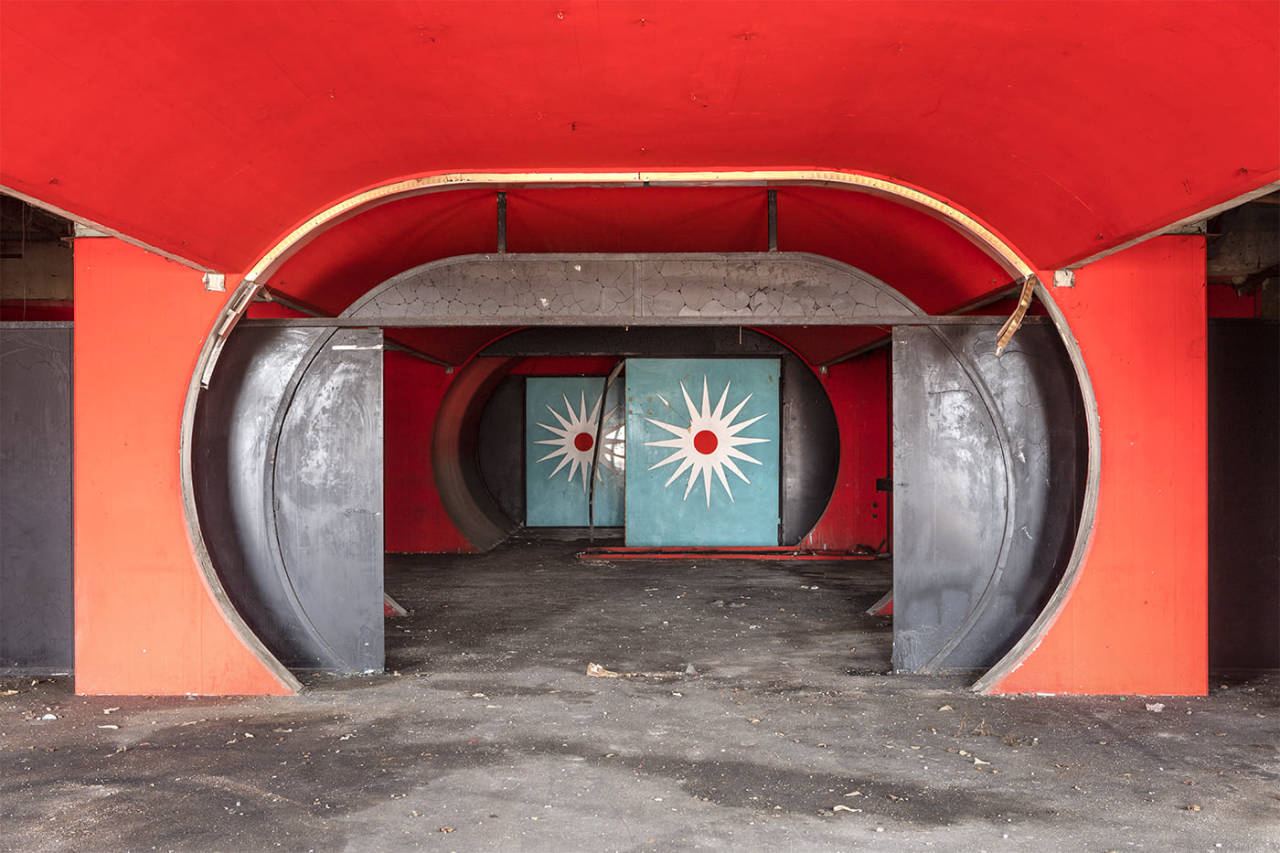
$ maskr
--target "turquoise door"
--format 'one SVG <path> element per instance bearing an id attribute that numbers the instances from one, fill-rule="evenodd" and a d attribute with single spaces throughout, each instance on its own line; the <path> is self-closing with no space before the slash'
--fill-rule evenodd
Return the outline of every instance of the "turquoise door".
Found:
<path id="1" fill-rule="evenodd" d="M 773 546 L 779 542 L 779 391 L 780 365 L 778 359 L 628 359 L 626 366 L 628 464 L 626 468 L 626 541 L 628 546 Z"/>
<path id="2" fill-rule="evenodd" d="M 616 381 L 603 405 L 600 398 L 605 382 L 604 377 L 531 377 L 526 380 L 525 415 L 526 524 L 531 527 L 587 527 L 589 520 L 590 479 L 601 406 L 606 410 L 595 488 L 595 526 L 615 527 L 623 525 L 623 472 L 625 453 L 622 380 Z"/>

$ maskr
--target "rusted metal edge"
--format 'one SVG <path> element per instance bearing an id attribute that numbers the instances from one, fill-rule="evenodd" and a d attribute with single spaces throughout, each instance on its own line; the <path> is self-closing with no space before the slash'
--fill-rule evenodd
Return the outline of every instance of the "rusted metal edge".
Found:
<path id="1" fill-rule="evenodd" d="M 978 310 L 1000 301 L 1019 291 L 1020 283 L 1016 281 L 1010 285 L 999 288 L 975 299 L 962 303 L 935 316 L 959 315 Z M 876 350 L 890 346 L 892 341 L 891 336 L 887 334 L 882 337 L 871 341 L 834 357 L 818 365 L 821 370 L 849 361 Z M 1026 322 L 1039 322 L 1042 318 L 1030 317 Z M 994 322 L 994 317 L 991 321 L 979 320 L 979 322 Z"/>
<path id="2" fill-rule="evenodd" d="M 1018 303 L 1013 313 L 1003 324 L 997 336 L 996 357 L 1001 356 L 1014 336 L 1025 320 L 1036 289 L 1039 284 L 1038 278 L 1033 273 L 1023 281 Z"/>

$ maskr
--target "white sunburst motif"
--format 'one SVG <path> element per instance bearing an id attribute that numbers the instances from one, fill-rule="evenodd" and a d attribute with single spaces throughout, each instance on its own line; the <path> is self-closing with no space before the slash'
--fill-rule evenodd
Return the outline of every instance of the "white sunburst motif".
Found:
<path id="1" fill-rule="evenodd" d="M 587 492 L 595 445 L 599 412 L 603 397 L 597 397 L 591 412 L 587 412 L 585 401 L 585 392 L 581 392 L 579 408 L 575 411 L 566 394 L 561 396 L 566 407 L 564 417 L 548 404 L 547 411 L 558 421 L 559 427 L 541 423 L 537 425 L 555 434 L 556 438 L 540 440 L 536 444 L 555 446 L 554 450 L 537 460 L 541 463 L 561 456 L 559 462 L 547 477 L 551 479 L 565 467 L 569 466 L 567 481 L 572 482 L 580 469 L 583 489 Z M 601 459 L 609 466 L 621 470 L 624 457 L 622 446 L 624 439 L 621 429 L 606 431 L 604 444 L 601 448 Z M 602 475 L 597 472 L 597 480 L 602 479 Z"/>
<path id="2" fill-rule="evenodd" d="M 703 480 L 706 504 L 709 508 L 712 489 L 712 473 L 718 478 L 731 502 L 735 500 L 724 470 L 729 470 L 745 483 L 751 482 L 733 460 L 762 465 L 761 461 L 738 449 L 743 446 L 769 442 L 771 439 L 741 437 L 739 433 L 763 418 L 765 413 L 740 422 L 734 421 L 752 397 L 750 393 L 726 414 L 724 409 L 731 384 L 727 382 L 713 411 L 710 401 L 707 379 L 705 375 L 701 406 L 696 406 L 681 381 L 681 388 L 688 411 L 689 422 L 688 426 L 677 426 L 646 417 L 649 422 L 673 434 L 675 438 L 646 442 L 646 446 L 672 448 L 675 452 L 648 468 L 653 470 L 678 461 L 678 466 L 663 486 L 668 488 L 684 471 L 690 471 L 683 497 L 687 499 L 698 478 Z"/>

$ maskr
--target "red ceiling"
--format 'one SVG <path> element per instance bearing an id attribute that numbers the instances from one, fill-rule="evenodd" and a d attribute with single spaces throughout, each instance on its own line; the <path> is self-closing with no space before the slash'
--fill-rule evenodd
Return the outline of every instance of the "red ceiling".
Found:
<path id="1" fill-rule="evenodd" d="M 1280 178 L 1280 3 L 689 2 L 347 3 L 26 3 L 0 3 L 0 183 L 190 259 L 227 271 L 244 270 L 286 231 L 321 208 L 360 189 L 411 174 L 446 171 L 818 167 L 871 171 L 919 185 L 958 203 L 997 228 L 1040 267 L 1059 266 Z"/>
<path id="2" fill-rule="evenodd" d="M 508 250 L 515 252 L 607 252 L 764 251 L 768 245 L 766 190 L 760 188 L 716 187 L 708 188 L 549 188 L 508 193 Z M 1008 274 L 964 237 L 943 222 L 918 211 L 870 195 L 810 188 L 785 188 L 778 191 L 778 248 L 824 255 L 854 265 L 900 289 L 931 313 L 950 310 L 1008 283 Z M 456 254 L 494 252 L 497 240 L 496 195 L 490 191 L 456 191 L 409 198 L 379 206 L 326 230 L 284 264 L 271 280 L 272 286 L 332 314 L 342 311 L 357 297 L 393 275 L 423 263 Z M 883 336 L 883 331 L 862 326 L 814 330 L 774 329 L 815 364 Z M 398 330 L 397 339 L 457 364 L 497 331 L 464 329 Z M 268 316 L 258 307 L 250 316 Z"/>
<path id="3" fill-rule="evenodd" d="M 766 191 L 761 188 L 713 187 L 709 188 L 555 188 L 508 192 L 508 250 L 514 252 L 764 252 L 768 244 Z M 950 226 L 921 212 L 866 194 L 807 188 L 784 188 L 778 191 L 779 249 L 825 255 L 858 267 L 902 290 L 930 311 L 944 311 L 1008 282 L 1008 274 Z M 475 190 L 417 196 L 377 207 L 327 230 L 281 267 L 271 284 L 300 299 L 336 313 L 369 288 L 406 269 L 450 255 L 493 252 L 497 245 L 495 193 Z"/>

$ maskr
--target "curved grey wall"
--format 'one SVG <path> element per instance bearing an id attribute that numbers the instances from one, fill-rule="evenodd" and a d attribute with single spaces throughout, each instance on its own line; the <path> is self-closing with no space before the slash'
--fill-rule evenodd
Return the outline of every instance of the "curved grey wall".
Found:
<path id="1" fill-rule="evenodd" d="M 1071 555 L 1083 501 L 1085 446 L 1080 396 L 1069 361 L 1052 327 L 1030 324 L 1021 329 L 1002 357 L 994 354 L 995 329 L 991 326 L 901 327 L 894 330 L 894 668 L 921 671 L 988 667 L 1004 655 L 1035 621 L 1064 574 Z"/>
<path id="2" fill-rule="evenodd" d="M 242 328 L 230 336 L 213 382 L 202 397 L 193 422 L 192 458 L 196 505 L 206 545 L 222 586 L 244 621 L 278 659 L 290 668 L 362 672 L 381 669 L 383 657 L 382 614 L 381 331 Z"/>

